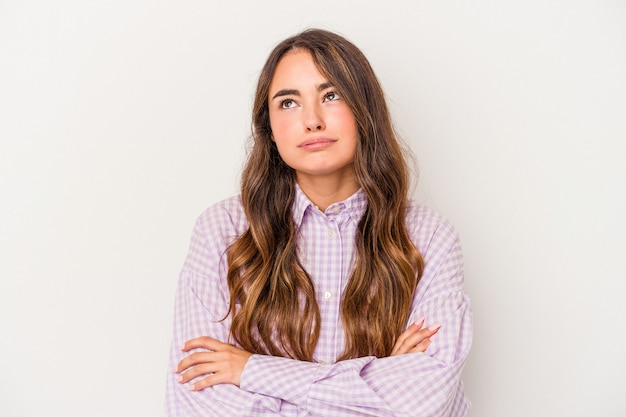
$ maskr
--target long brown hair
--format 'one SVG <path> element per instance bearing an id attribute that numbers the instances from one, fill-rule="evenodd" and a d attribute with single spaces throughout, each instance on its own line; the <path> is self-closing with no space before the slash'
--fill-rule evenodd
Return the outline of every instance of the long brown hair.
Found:
<path id="1" fill-rule="evenodd" d="M 410 314 L 413 295 L 423 269 L 423 259 L 411 241 L 406 229 L 405 216 L 408 201 L 409 171 L 391 122 L 383 91 L 368 61 L 359 49 L 341 36 L 324 30 L 310 29 L 283 41 L 272 51 L 259 77 L 253 109 L 253 145 L 241 178 L 241 199 L 250 226 L 232 245 L 228 254 L 228 284 L 230 293 L 231 337 L 247 351 L 311 361 L 319 337 L 320 313 L 316 298 L 314 285 L 297 257 L 297 233 L 291 211 L 295 196 L 295 172 L 282 160 L 272 139 L 268 105 L 269 88 L 276 66 L 285 54 L 295 49 L 309 50 L 318 69 L 338 91 L 352 111 L 357 122 L 359 138 L 354 163 L 356 180 L 367 196 L 368 204 L 356 231 L 356 260 L 353 272 L 344 291 L 341 308 L 345 340 L 345 349 L 339 360 L 370 355 L 381 357 L 389 356 L 397 338 L 402 332 Z"/>

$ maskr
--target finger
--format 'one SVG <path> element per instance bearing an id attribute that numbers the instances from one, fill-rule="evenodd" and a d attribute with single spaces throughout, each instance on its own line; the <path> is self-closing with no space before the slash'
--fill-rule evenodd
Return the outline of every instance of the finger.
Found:
<path id="1" fill-rule="evenodd" d="M 179 378 L 179 382 L 184 383 L 188 382 L 200 377 L 204 377 L 202 381 L 196 381 L 192 389 L 197 390 L 205 388 L 213 385 L 225 383 L 233 384 L 239 386 L 241 374 L 245 365 L 246 361 L 241 361 L 242 357 L 248 358 L 250 354 L 236 356 L 232 356 L 232 352 L 218 352 L 216 353 L 211 353 L 211 362 L 199 364 L 190 368 Z"/>
<path id="2" fill-rule="evenodd" d="M 418 332 L 411 336 L 405 340 L 405 345 L 407 349 L 411 349 L 423 341 L 435 335 L 440 329 L 440 325 L 436 324 L 431 326 L 427 328 L 422 329 Z"/>
<path id="3" fill-rule="evenodd" d="M 419 331 L 422 327 L 424 323 L 425 319 L 424 317 L 421 317 L 415 321 L 407 330 Z"/>
<path id="4" fill-rule="evenodd" d="M 419 352 L 424 353 L 427 349 L 431 343 L 431 341 L 430 339 L 426 339 L 410 350 L 409 353 L 415 353 Z"/>
<path id="5" fill-rule="evenodd" d="M 402 344 L 396 346 L 396 350 L 392 351 L 392 356 L 401 354 L 408 353 L 420 343 L 436 334 L 440 330 L 440 326 L 441 325 L 437 324 L 421 330 L 409 336 L 404 340 Z"/>
<path id="6" fill-rule="evenodd" d="M 189 355 L 181 360 L 176 368 L 176 372 L 179 373 L 184 371 L 191 367 L 195 366 L 202 363 L 208 363 L 215 362 L 218 360 L 215 352 L 196 352 Z"/>
<path id="7" fill-rule="evenodd" d="M 197 338 L 191 339 L 185 342 L 180 348 L 181 351 L 186 352 L 193 349 L 202 348 L 209 350 L 218 350 L 222 349 L 226 346 L 231 346 L 217 340 L 207 336 L 203 336 Z"/>
<path id="8" fill-rule="evenodd" d="M 206 388 L 216 385 L 228 382 L 221 373 L 215 373 L 197 381 L 195 383 L 187 385 L 187 389 L 191 391 L 199 391 Z"/>
<path id="9" fill-rule="evenodd" d="M 186 383 L 198 377 L 205 376 L 209 376 L 219 371 L 219 364 L 215 363 L 202 363 L 191 368 L 182 373 L 177 379 L 178 382 L 182 384 Z"/>
<path id="10" fill-rule="evenodd" d="M 392 350 L 392 355 L 402 348 L 406 340 L 420 330 L 424 323 L 424 317 L 422 317 L 409 326 L 398 338 Z"/>
<path id="11" fill-rule="evenodd" d="M 405 350 L 411 347 L 406 344 L 407 340 L 420 330 L 424 323 L 424 317 L 422 317 L 408 327 L 398 338 L 392 350 L 392 355 L 395 354 L 401 350 Z"/>

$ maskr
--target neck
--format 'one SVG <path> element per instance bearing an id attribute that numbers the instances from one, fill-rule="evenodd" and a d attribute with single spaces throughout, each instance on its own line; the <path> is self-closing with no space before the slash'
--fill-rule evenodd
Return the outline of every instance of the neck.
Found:
<path id="1" fill-rule="evenodd" d="M 300 187 L 304 193 L 321 211 L 325 211 L 329 206 L 337 202 L 343 201 L 352 195 L 360 188 L 353 175 L 338 178 L 335 176 L 330 177 L 297 175 L 297 180 Z"/>

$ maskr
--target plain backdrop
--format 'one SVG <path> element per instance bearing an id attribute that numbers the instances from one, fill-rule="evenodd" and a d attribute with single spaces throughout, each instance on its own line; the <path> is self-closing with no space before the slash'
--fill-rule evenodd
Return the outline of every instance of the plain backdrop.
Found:
<path id="1" fill-rule="evenodd" d="M 626 148 L 626 3 L 616 0 L 335 1 L 299 2 L 276 1 L 108 0 L 0 0 L 0 415 L 10 417 L 55 416 L 75 417 L 164 416 L 164 388 L 175 285 L 196 216 L 211 204 L 236 192 L 250 132 L 250 111 L 256 78 L 268 53 L 278 41 L 307 27 L 329 28 L 348 37 L 366 53 L 384 86 L 398 131 L 415 154 L 420 173 L 414 197 L 448 217 L 461 233 L 466 262 L 466 286 L 474 307 L 475 339 L 464 377 L 474 417 L 626 416 L 626 323 L 626 172 L 623 154 Z"/>

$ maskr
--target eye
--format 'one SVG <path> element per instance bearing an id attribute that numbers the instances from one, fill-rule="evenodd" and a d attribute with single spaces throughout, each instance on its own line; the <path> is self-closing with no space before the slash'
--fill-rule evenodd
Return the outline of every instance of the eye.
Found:
<path id="1" fill-rule="evenodd" d="M 290 99 L 286 99 L 286 100 L 281 101 L 280 106 L 283 109 L 287 109 L 295 107 L 296 105 L 295 101 Z"/>
<path id="2" fill-rule="evenodd" d="M 335 101 L 340 99 L 341 97 L 335 92 L 331 91 L 331 92 L 326 93 L 324 97 L 324 101 Z"/>

